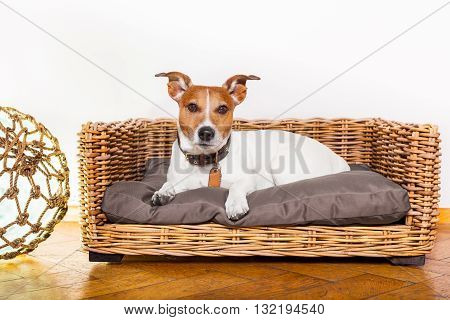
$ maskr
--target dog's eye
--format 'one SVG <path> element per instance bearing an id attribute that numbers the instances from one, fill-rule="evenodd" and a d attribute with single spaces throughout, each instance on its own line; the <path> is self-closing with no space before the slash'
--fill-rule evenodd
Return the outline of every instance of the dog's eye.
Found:
<path id="1" fill-rule="evenodd" d="M 191 103 L 187 105 L 187 109 L 191 112 L 196 112 L 198 111 L 198 107 L 197 104 L 193 103 Z"/>
<path id="2" fill-rule="evenodd" d="M 224 114 L 228 112 L 228 107 L 224 105 L 222 105 L 218 107 L 217 112 L 221 114 Z"/>

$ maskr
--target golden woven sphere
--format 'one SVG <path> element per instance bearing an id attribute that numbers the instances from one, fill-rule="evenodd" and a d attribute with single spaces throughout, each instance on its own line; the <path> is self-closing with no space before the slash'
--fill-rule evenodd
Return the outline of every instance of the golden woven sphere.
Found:
<path id="1" fill-rule="evenodd" d="M 0 259 L 10 259 L 20 254 L 26 253 L 35 249 L 39 243 L 49 237 L 55 226 L 64 216 L 67 211 L 67 204 L 69 196 L 69 172 L 65 155 L 61 151 L 57 140 L 44 126 L 29 115 L 24 114 L 13 108 L 0 107 Z"/>

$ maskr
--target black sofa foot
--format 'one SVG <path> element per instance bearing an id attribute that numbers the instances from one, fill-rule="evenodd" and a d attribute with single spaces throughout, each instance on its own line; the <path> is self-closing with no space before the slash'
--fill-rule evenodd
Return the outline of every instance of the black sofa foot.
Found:
<path id="1" fill-rule="evenodd" d="M 120 263 L 122 260 L 124 256 L 123 254 L 106 254 L 89 251 L 89 261 L 92 262 L 105 262 Z"/>
<path id="2" fill-rule="evenodd" d="M 423 266 L 425 263 L 425 255 L 421 255 L 419 256 L 407 256 L 401 257 L 403 256 L 395 257 L 389 257 L 388 259 L 391 263 L 391 264 L 399 266 Z"/>

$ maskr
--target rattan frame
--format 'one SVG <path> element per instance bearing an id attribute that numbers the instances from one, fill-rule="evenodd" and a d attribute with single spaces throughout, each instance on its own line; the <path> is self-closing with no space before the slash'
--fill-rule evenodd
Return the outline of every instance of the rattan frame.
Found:
<path id="1" fill-rule="evenodd" d="M 379 119 L 302 119 L 270 120 L 234 120 L 234 130 L 278 129 L 304 134 L 326 144 L 350 163 L 363 163 L 400 185 L 408 191 L 412 207 L 403 224 L 384 226 L 353 226 L 341 227 L 319 226 L 234 228 L 211 223 L 196 225 L 157 225 L 109 224 L 100 208 L 106 187 L 116 181 L 125 180 L 138 180 L 142 178 L 146 160 L 151 157 L 170 157 L 172 143 L 176 137 L 176 121 L 171 119 L 159 119 L 155 120 L 139 119 L 107 123 L 101 122 L 84 124 L 79 135 L 79 170 L 82 238 L 84 248 L 91 252 L 105 254 L 195 256 L 298 256 L 309 257 L 332 256 L 336 257 L 363 256 L 377 257 L 416 256 L 429 253 L 435 242 L 440 186 L 440 142 L 438 128 L 433 125 L 407 124 Z"/>

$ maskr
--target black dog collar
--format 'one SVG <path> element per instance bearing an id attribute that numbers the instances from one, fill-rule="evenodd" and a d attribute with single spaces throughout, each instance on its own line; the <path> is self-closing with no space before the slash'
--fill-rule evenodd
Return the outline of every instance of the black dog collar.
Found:
<path id="1" fill-rule="evenodd" d="M 181 147 L 180 142 L 178 134 L 177 136 L 178 144 L 180 149 L 185 156 L 189 163 L 193 165 L 202 166 L 213 164 L 217 166 L 218 162 L 225 158 L 229 151 L 229 147 L 231 138 L 231 135 L 228 139 L 225 145 L 221 149 L 214 153 L 210 154 L 191 154 L 184 151 Z"/>

